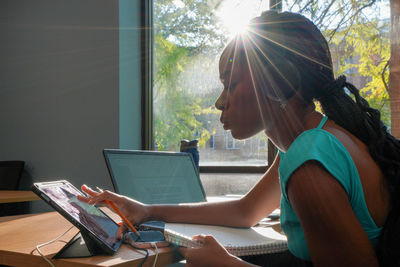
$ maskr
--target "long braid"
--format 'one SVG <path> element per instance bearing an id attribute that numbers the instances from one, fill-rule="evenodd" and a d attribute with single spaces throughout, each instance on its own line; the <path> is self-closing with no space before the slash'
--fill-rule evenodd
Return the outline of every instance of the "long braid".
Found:
<path id="1" fill-rule="evenodd" d="M 360 96 L 358 89 L 354 87 L 351 83 L 346 82 L 344 75 L 340 77 L 322 90 L 325 94 L 321 97 L 317 98 L 321 105 L 323 112 L 331 119 L 341 126 L 349 131 L 368 146 L 370 154 L 380 167 L 384 175 L 386 186 L 389 188 L 391 209 L 385 223 L 378 250 L 378 256 L 382 266 L 400 266 L 400 258 L 398 255 L 398 241 L 400 237 L 400 231 L 398 228 L 400 225 L 400 142 L 388 132 L 386 126 L 382 123 L 379 111 L 370 107 L 368 103 L 364 98 Z M 355 101 L 342 89 L 345 87 L 354 95 Z"/>

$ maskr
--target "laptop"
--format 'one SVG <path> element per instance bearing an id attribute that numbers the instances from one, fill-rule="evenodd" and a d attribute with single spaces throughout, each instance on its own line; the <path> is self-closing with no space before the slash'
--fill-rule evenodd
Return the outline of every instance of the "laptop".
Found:
<path id="1" fill-rule="evenodd" d="M 198 171 L 190 154 L 186 153 L 134 150 L 104 149 L 103 154 L 112 182 L 115 192 L 129 197 L 147 204 L 170 204 L 194 202 L 202 202 L 206 201 L 205 191 L 200 180 Z"/>

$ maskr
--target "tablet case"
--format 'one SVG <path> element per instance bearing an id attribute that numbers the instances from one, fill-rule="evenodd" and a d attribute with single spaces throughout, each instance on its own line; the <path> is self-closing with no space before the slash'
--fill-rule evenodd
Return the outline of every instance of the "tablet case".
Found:
<path id="1" fill-rule="evenodd" d="M 81 233 L 83 232 L 78 232 L 57 254 L 53 256 L 53 259 L 64 258 L 89 257 L 91 256 L 105 254 L 102 248 L 98 246 L 96 242 L 93 242 L 91 238 L 87 237 L 88 236 Z M 151 242 L 164 241 L 165 239 L 163 234 L 161 231 L 147 230 L 142 230 L 144 231 L 139 231 L 140 235 L 140 240 L 138 240 L 138 236 L 131 232 L 126 233 L 124 239 L 127 243 L 131 242 Z"/>
<path id="2" fill-rule="evenodd" d="M 102 255 L 106 254 L 102 248 L 95 242 L 91 238 L 86 235 L 82 234 L 82 232 L 78 232 L 58 253 L 53 256 L 53 259 L 64 258 L 88 257 L 96 255 Z"/>
<path id="3" fill-rule="evenodd" d="M 79 224 L 76 220 L 71 217 L 68 213 L 61 209 L 42 192 L 37 186 L 41 184 L 62 183 L 70 183 L 66 180 L 57 181 L 40 183 L 33 183 L 31 190 L 35 193 L 48 204 L 67 219 L 75 226 L 81 231 L 71 239 L 53 258 L 60 258 L 83 257 L 87 257 L 97 255 L 109 255 L 114 253 L 117 251 L 113 251 L 100 243 L 100 240 L 91 233 L 89 231 L 85 231 Z M 122 243 L 122 239 L 119 243 Z"/>

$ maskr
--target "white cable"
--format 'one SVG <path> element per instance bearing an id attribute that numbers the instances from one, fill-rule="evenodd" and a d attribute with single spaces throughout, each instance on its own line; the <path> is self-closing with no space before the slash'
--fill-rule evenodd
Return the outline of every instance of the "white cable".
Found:
<path id="1" fill-rule="evenodd" d="M 156 244 L 156 242 L 151 242 L 151 244 L 150 242 L 151 246 L 155 248 L 156 253 L 153 265 L 152 267 L 155 267 L 156 265 L 156 264 L 158 257 L 159 252 L 158 248 Z"/>
<path id="2" fill-rule="evenodd" d="M 55 265 L 41 252 L 39 248 L 47 245 L 52 243 L 56 241 L 63 236 L 75 226 L 71 226 L 70 228 L 60 235 L 54 239 L 44 243 L 40 244 L 36 246 L 36 249 L 41 257 L 52 267 L 55 267 Z"/>

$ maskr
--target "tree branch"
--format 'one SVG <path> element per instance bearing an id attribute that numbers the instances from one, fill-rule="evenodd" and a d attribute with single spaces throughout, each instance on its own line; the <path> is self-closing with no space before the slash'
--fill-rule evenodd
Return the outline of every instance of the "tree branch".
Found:
<path id="1" fill-rule="evenodd" d="M 373 5 L 374 3 L 375 5 L 376 0 L 372 0 L 372 1 L 365 5 L 364 5 L 356 10 L 346 21 L 345 19 L 346 17 L 352 9 L 349 9 L 349 10 L 346 14 L 341 20 L 337 26 L 334 31 L 333 30 L 328 41 L 329 42 L 331 41 L 334 35 L 341 26 L 346 23 L 350 20 L 352 20 L 352 24 L 354 22 L 354 18 L 364 9 Z M 351 23 L 350 27 L 352 25 Z"/>
<path id="2" fill-rule="evenodd" d="M 309 1 L 308 1 L 306 5 L 300 10 L 299 9 L 299 13 L 303 13 L 303 12 L 308 6 L 309 5 L 315 1 L 311 0 Z"/>
<path id="3" fill-rule="evenodd" d="M 385 65 L 381 74 L 381 76 L 385 89 L 389 95 L 389 89 L 386 81 L 384 75 L 390 63 L 390 58 Z"/>
<path id="4" fill-rule="evenodd" d="M 325 9 L 320 17 L 319 16 L 318 22 L 314 23 L 317 25 L 321 23 L 322 23 L 323 20 L 330 9 L 335 1 L 336 0 L 331 0 L 331 1 L 327 8 L 325 8 Z"/>

